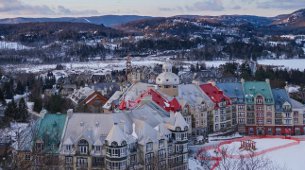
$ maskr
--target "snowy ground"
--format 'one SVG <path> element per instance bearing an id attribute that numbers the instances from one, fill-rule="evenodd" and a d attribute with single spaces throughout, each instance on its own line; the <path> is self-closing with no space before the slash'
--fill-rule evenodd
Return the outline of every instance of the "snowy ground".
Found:
<path id="1" fill-rule="evenodd" d="M 70 70 L 76 70 L 81 72 L 91 70 L 97 70 L 106 69 L 110 71 L 113 70 L 121 70 L 125 68 L 126 60 L 105 60 L 107 61 L 102 61 L 80 62 L 75 62 L 67 63 L 63 64 Z M 305 59 L 297 59 L 277 60 L 273 60 L 259 60 L 257 63 L 267 65 L 280 66 L 292 69 L 296 69 L 305 70 Z M 55 68 L 57 64 L 42 64 L 38 65 L 32 64 L 19 64 L 16 70 L 16 65 L 6 65 L 6 69 L 10 71 L 30 72 L 34 73 L 41 72 Z M 152 66 L 155 64 L 161 64 L 168 60 L 169 57 L 163 56 L 165 57 L 160 57 L 138 58 L 132 58 L 132 65 L 139 66 Z M 205 61 L 206 67 L 217 67 L 229 61 Z M 204 61 L 178 61 L 184 63 L 186 67 L 191 64 L 201 63 Z M 243 61 L 239 60 L 235 62 L 241 63 Z"/>
<path id="2" fill-rule="evenodd" d="M 298 144 L 296 144 L 296 141 L 288 139 L 277 139 L 269 138 L 267 139 L 254 139 L 254 141 L 258 143 L 256 143 L 257 150 L 254 152 L 262 152 L 271 148 L 281 147 L 282 146 L 291 144 L 295 144 L 288 147 L 271 151 L 257 156 L 262 156 L 269 159 L 273 162 L 273 164 L 281 168 L 284 168 L 288 170 L 300 170 L 304 169 L 305 155 L 304 157 L 305 149 L 305 141 L 302 141 Z M 244 151 L 240 152 L 238 149 L 240 146 L 240 142 L 233 142 L 230 144 L 223 145 L 223 147 L 228 147 L 229 152 L 233 153 L 232 154 L 232 155 L 237 154 L 246 154 L 247 152 L 248 151 Z M 189 158 L 189 169 L 196 170 L 203 170 L 203 168 L 201 167 L 199 162 L 193 158 Z M 210 151 L 209 150 L 209 154 L 214 155 L 214 153 Z"/>
<path id="3" fill-rule="evenodd" d="M 271 65 L 278 66 L 282 66 L 286 68 L 293 69 L 297 69 L 301 70 L 301 71 L 305 69 L 305 59 L 284 59 L 282 60 L 258 60 L 258 64 Z"/>

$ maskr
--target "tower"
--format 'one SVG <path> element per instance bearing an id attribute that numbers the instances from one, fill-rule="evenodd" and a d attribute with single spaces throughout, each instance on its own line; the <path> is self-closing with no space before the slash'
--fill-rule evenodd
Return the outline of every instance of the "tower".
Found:
<path id="1" fill-rule="evenodd" d="M 156 81 L 156 83 L 162 92 L 168 95 L 173 97 L 178 96 L 178 86 L 180 83 L 179 77 L 176 74 L 172 73 L 172 65 L 169 63 L 164 63 L 162 69 L 163 72 L 157 76 Z"/>
<path id="2" fill-rule="evenodd" d="M 131 57 L 129 54 L 126 59 L 126 73 L 125 71 L 126 75 L 126 80 L 129 81 L 131 80 L 132 67 L 131 62 Z"/>

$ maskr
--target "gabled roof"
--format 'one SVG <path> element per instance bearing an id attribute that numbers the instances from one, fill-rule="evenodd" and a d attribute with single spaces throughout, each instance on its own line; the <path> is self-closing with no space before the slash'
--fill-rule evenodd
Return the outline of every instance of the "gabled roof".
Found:
<path id="1" fill-rule="evenodd" d="M 291 98 L 290 97 L 290 101 L 292 105 L 293 110 L 294 109 L 304 109 L 305 111 L 305 105 L 301 103 L 300 102 L 295 100 Z"/>
<path id="2" fill-rule="evenodd" d="M 290 98 L 286 90 L 284 89 L 272 89 L 272 91 L 275 103 L 275 108 L 277 112 L 281 112 L 283 111 L 283 107 L 282 107 L 285 102 L 289 103 L 291 106 Z"/>
<path id="3" fill-rule="evenodd" d="M 234 83 L 229 82 L 227 83 L 217 83 L 216 86 L 224 92 L 224 94 L 232 99 L 233 98 L 237 99 L 236 102 L 237 103 L 243 103 L 244 101 L 244 93 L 243 89 L 242 84 L 238 82 Z"/>
<path id="4" fill-rule="evenodd" d="M 274 104 L 274 101 L 271 89 L 270 84 L 264 81 L 247 81 L 243 83 L 242 83 L 245 95 L 246 103 L 249 104 L 254 104 L 255 101 L 251 99 L 254 97 L 258 95 L 262 95 L 265 99 L 265 103 L 268 104 Z M 267 99 L 269 100 L 266 100 Z"/>
<path id="5" fill-rule="evenodd" d="M 204 84 L 200 85 L 200 87 L 210 98 L 216 105 L 215 107 L 217 107 L 217 103 L 219 103 L 225 100 L 227 104 L 230 104 L 230 98 L 224 95 L 223 91 L 222 91 L 215 86 L 211 83 L 206 83 L 208 84 Z"/>
<path id="6" fill-rule="evenodd" d="M 175 130 L 177 128 L 184 129 L 184 128 L 189 126 L 186 122 L 181 113 L 179 112 L 175 112 L 177 113 L 171 113 L 169 128 L 172 130 Z"/>
<path id="7" fill-rule="evenodd" d="M 180 104 L 184 106 L 187 103 L 191 105 L 200 105 L 204 102 L 207 106 L 212 108 L 214 105 L 213 101 L 200 89 L 200 87 L 194 84 L 180 84 L 178 87 L 178 94 L 177 98 Z"/>
<path id="8" fill-rule="evenodd" d="M 112 127 L 105 140 L 107 141 L 110 146 L 112 142 L 115 142 L 119 144 L 117 145 L 121 145 L 123 141 L 127 142 L 126 137 L 126 135 L 119 126 L 119 125 L 115 123 Z"/>

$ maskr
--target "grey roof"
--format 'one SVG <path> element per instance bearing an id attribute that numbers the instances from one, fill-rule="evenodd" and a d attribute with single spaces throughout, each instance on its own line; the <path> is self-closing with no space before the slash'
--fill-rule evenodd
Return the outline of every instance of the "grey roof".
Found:
<path id="1" fill-rule="evenodd" d="M 212 108 L 214 104 L 211 100 L 197 85 L 193 84 L 182 84 L 178 86 L 178 94 L 177 98 L 180 104 L 187 103 L 191 105 L 201 105 L 202 103 L 203 102 L 207 104 L 207 106 Z"/>
<path id="2" fill-rule="evenodd" d="M 78 113 L 73 113 L 71 117 L 67 119 L 69 120 L 68 121 L 66 125 L 66 129 L 64 135 L 63 142 L 66 142 L 70 140 L 74 143 L 81 139 L 85 139 L 91 144 L 93 144 L 99 140 L 100 140 L 103 144 L 106 137 L 110 131 L 114 123 L 117 123 L 123 126 L 124 130 L 128 133 L 132 133 L 132 128 L 133 127 L 129 126 L 131 121 L 127 115 L 123 113 L 101 114 Z"/>
<path id="3" fill-rule="evenodd" d="M 224 94 L 232 99 L 234 98 L 238 100 L 234 101 L 237 103 L 244 103 L 244 97 L 245 97 L 242 85 L 240 82 L 233 83 L 229 82 L 231 83 L 217 83 L 216 86 L 224 92 Z"/>
<path id="4" fill-rule="evenodd" d="M 304 104 L 300 103 L 300 102 L 295 100 L 291 98 L 290 97 L 290 101 L 293 109 L 305 109 L 305 108 Z"/>

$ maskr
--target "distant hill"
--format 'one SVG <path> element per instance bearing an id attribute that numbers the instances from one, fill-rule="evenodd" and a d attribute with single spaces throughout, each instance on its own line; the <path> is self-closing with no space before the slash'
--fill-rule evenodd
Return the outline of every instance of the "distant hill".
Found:
<path id="1" fill-rule="evenodd" d="M 0 19 L 0 24 L 9 24 L 28 23 L 48 22 L 63 22 L 82 23 L 89 23 L 99 25 L 103 24 L 104 26 L 108 26 L 112 27 L 113 26 L 118 25 L 137 20 L 151 18 L 150 16 L 146 16 L 128 15 L 105 15 L 103 16 L 81 17 L 71 17 L 51 18 L 22 18 L 24 17 L 12 18 Z"/>
<path id="2" fill-rule="evenodd" d="M 274 20 L 272 24 L 273 25 L 286 27 L 290 27 L 296 28 L 305 27 L 305 9 L 301 9 L 301 10 L 296 11 L 290 14 L 282 15 L 280 15 L 274 18 L 273 20 Z"/>

